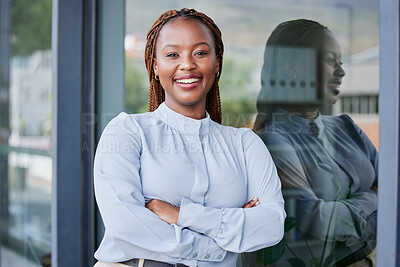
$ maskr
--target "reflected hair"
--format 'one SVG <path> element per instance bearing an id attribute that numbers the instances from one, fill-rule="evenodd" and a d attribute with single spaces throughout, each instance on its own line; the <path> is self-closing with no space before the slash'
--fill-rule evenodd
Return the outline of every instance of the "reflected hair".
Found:
<path id="1" fill-rule="evenodd" d="M 283 46 L 292 46 L 296 47 L 309 46 L 313 46 L 308 41 L 307 37 L 313 33 L 317 31 L 329 31 L 329 29 L 318 22 L 306 19 L 298 19 L 284 22 L 280 24 L 274 29 L 269 38 L 266 45 L 267 47 L 272 45 Z"/>
<path id="2" fill-rule="evenodd" d="M 320 31 L 326 31 L 330 32 L 327 27 L 315 21 L 304 19 L 299 19 L 295 20 L 287 21 L 278 25 L 273 31 L 267 41 L 264 54 L 264 63 L 261 71 L 264 72 L 272 66 L 267 66 L 267 60 L 268 55 L 267 53 L 271 48 L 280 46 L 283 47 L 312 47 L 316 46 L 310 41 L 309 37 L 314 33 Z M 267 84 L 262 84 L 262 87 L 259 93 L 257 101 L 257 109 L 258 113 L 253 128 L 254 131 L 258 131 L 262 129 L 267 121 L 271 119 L 272 114 L 279 105 L 279 104 L 268 103 L 268 92 L 269 88 Z"/>
<path id="3" fill-rule="evenodd" d="M 206 102 L 206 110 L 209 114 L 212 120 L 221 124 L 221 105 L 218 81 L 219 82 L 222 66 L 222 61 L 224 48 L 223 44 L 221 31 L 211 18 L 204 14 L 193 9 L 184 8 L 178 11 L 176 10 L 170 10 L 163 13 L 153 24 L 147 35 L 147 40 L 145 50 L 145 64 L 148 72 L 150 85 L 149 92 L 149 106 L 148 110 L 151 112 L 158 108 L 161 103 L 165 101 L 165 94 L 160 82 L 155 75 L 153 67 L 156 56 L 156 45 L 159 34 L 165 24 L 177 18 L 181 18 L 198 20 L 209 28 L 212 33 L 215 45 L 216 58 L 219 63 L 219 69 L 212 86 L 207 95 Z"/>

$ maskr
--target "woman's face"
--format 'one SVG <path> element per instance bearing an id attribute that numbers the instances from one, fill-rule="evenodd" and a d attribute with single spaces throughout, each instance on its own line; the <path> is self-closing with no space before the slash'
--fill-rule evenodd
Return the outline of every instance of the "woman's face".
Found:
<path id="1" fill-rule="evenodd" d="M 345 72 L 342 67 L 341 58 L 341 53 L 340 46 L 338 42 L 331 32 L 327 31 L 320 31 L 313 35 L 316 38 L 309 38 L 314 40 L 319 52 L 320 62 L 321 84 L 324 94 L 324 98 L 327 103 L 332 104 L 336 103 L 338 94 L 341 93 L 339 89 L 342 82 L 342 78 L 345 76 Z"/>
<path id="2" fill-rule="evenodd" d="M 194 19 L 178 18 L 164 25 L 159 34 L 156 45 L 156 59 L 153 67 L 155 74 L 159 76 L 160 82 L 165 92 L 165 103 L 172 109 L 179 112 L 180 111 L 191 109 L 205 110 L 206 97 L 214 82 L 217 73 L 219 69 L 219 65 L 216 58 L 215 45 L 212 33 L 208 27 L 202 23 Z"/>

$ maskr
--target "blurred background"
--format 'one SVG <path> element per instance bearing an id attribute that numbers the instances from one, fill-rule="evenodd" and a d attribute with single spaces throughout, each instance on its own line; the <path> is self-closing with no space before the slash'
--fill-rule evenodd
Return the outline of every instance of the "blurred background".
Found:
<path id="1" fill-rule="evenodd" d="M 148 82 L 143 56 L 147 31 L 158 16 L 168 9 L 194 8 L 209 15 L 221 29 L 225 46 L 225 53 L 220 84 L 222 101 L 223 124 L 239 127 L 252 127 L 256 112 L 256 100 L 260 87 L 260 76 L 265 44 L 272 30 L 280 23 L 287 20 L 302 18 L 315 20 L 328 27 L 334 34 L 341 45 L 343 66 L 347 74 L 342 85 L 339 100 L 327 113 L 334 114 L 348 113 L 378 147 L 379 127 L 379 0 L 333 0 L 329 1 L 311 0 L 254 0 L 250 1 L 230 0 L 211 1 L 157 0 L 146 1 L 126 0 L 124 4 L 124 14 L 115 14 L 124 18 L 124 78 L 124 106 L 122 110 L 132 113 L 147 112 Z M 54 156 L 52 149 L 51 132 L 55 114 L 51 108 L 57 108 L 52 100 L 52 63 L 55 51 L 51 48 L 52 28 L 52 0 L 0 0 L 0 71 L 0 245 L 0 266 L 49 266 L 52 240 L 51 210 Z M 102 229 L 101 221 L 94 227 Z"/>
<path id="2" fill-rule="evenodd" d="M 331 1 L 301 0 L 268 1 L 256 0 L 247 2 L 234 0 L 228 1 L 151 1 L 147 2 L 131 0 L 126 0 L 125 71 L 125 97 L 126 109 L 132 112 L 147 112 L 148 84 L 148 79 L 143 57 L 147 31 L 158 16 L 167 9 L 179 9 L 183 7 L 193 8 L 210 16 L 221 29 L 225 48 L 224 59 L 220 84 L 223 114 L 223 123 L 237 127 L 252 127 L 256 111 L 256 99 L 261 86 L 260 81 L 261 68 L 263 63 L 265 44 L 272 30 L 280 23 L 289 20 L 304 18 L 317 21 L 326 26 L 331 30 L 341 45 L 343 66 L 346 72 L 346 76 L 343 80 L 338 103 L 331 107 L 330 113 L 335 114 L 347 113 L 351 115 L 378 147 L 378 126 L 379 62 L 379 1 L 373 0 L 357 1 L 347 1 L 335 0 Z"/>

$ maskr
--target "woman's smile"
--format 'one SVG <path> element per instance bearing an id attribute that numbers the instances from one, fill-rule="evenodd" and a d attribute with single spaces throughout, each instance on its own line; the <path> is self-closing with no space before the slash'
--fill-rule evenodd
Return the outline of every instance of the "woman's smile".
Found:
<path id="1" fill-rule="evenodd" d="M 341 83 L 341 79 L 332 79 L 327 82 L 327 87 L 333 95 L 337 96 L 340 92 L 339 88 L 340 88 Z"/>
<path id="2" fill-rule="evenodd" d="M 196 88 L 197 86 L 201 84 L 202 80 L 202 77 L 199 75 L 191 74 L 187 74 L 189 75 L 182 75 L 174 79 L 175 83 L 183 89 L 189 90 L 192 89 Z"/>

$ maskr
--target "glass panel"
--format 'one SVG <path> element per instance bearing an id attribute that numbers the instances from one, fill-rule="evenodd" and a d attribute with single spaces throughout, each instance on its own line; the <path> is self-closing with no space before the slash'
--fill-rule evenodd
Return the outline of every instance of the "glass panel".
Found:
<path id="1" fill-rule="evenodd" d="M 2 117 L 2 131 L 4 139 L 0 139 L 1 172 L 0 177 L 1 210 L 0 225 L 1 256 L 0 261 L 0 267 L 17 266 L 50 266 L 51 238 L 51 218 L 50 213 L 52 186 L 52 159 L 50 154 L 51 144 L 51 90 L 52 86 L 51 47 L 51 0 L 24 1 L 20 0 L 1 0 L 0 16 L 5 24 L 10 23 L 4 33 L 0 47 L 9 47 L 8 53 L 2 53 L 1 70 L 8 70 L 8 75 L 3 76 L 2 89 L 9 97 L 7 102 L 2 104 L 2 109 L 7 109 L 8 117 Z"/>
<path id="2" fill-rule="evenodd" d="M 250 127 L 260 135 L 270 151 L 278 170 L 282 185 L 287 217 L 284 241 L 275 246 L 239 257 L 239 266 L 319 266 L 323 264 L 347 265 L 359 261 L 370 262 L 375 250 L 377 194 L 376 190 L 379 125 L 378 108 L 379 86 L 379 0 L 356 1 L 281 0 L 271 1 L 152 1 L 127 0 L 125 48 L 126 64 L 126 108 L 129 112 L 138 113 L 147 111 L 148 80 L 143 58 L 146 35 L 152 24 L 159 15 L 169 9 L 194 8 L 209 15 L 221 29 L 225 47 L 224 59 L 220 83 L 223 117 L 223 124 L 239 127 Z M 284 22 L 306 18 L 322 24 L 326 29 L 313 22 L 308 24 L 303 21 L 288 23 L 288 28 L 280 28 L 282 35 L 276 33 L 266 48 L 266 43 L 275 27 Z"/>

